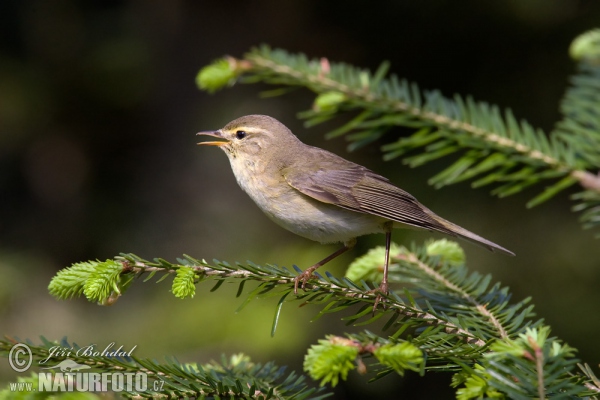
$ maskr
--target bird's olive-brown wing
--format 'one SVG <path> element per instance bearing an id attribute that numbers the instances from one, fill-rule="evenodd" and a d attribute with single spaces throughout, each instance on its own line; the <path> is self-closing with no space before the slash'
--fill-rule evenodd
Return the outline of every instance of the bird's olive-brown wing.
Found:
<path id="1" fill-rule="evenodd" d="M 453 235 L 453 232 L 428 214 L 428 210 L 415 199 L 412 195 L 390 183 L 387 179 L 361 166 L 347 161 L 341 162 L 320 160 L 308 173 L 305 168 L 290 167 L 282 170 L 284 177 L 288 184 L 300 192 L 322 202 L 336 205 L 343 208 L 358 212 L 376 215 L 386 219 L 421 228 L 438 231 Z"/>

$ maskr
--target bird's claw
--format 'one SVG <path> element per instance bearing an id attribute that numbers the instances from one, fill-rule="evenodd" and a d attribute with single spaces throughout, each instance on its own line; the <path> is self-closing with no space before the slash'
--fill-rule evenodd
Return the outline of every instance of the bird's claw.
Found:
<path id="1" fill-rule="evenodd" d="M 373 309 L 373 313 L 375 313 L 380 302 L 384 305 L 383 306 L 384 310 L 387 307 L 385 306 L 386 298 L 383 296 L 387 296 L 389 293 L 388 285 L 387 282 L 382 282 L 379 287 L 368 292 L 373 294 L 377 294 L 374 304 Z"/>
<path id="2" fill-rule="evenodd" d="M 316 270 L 316 268 L 310 267 L 300 274 L 294 278 L 294 294 L 298 294 L 298 290 L 299 282 L 302 281 L 302 285 L 301 286 L 303 290 L 304 290 L 307 283 L 309 279 L 310 279 L 317 276 L 312 273 Z"/>

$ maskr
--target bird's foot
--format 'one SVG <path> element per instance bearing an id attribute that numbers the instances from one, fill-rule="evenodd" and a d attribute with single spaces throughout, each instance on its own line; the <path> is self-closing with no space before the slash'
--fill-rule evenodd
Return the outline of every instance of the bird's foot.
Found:
<path id="1" fill-rule="evenodd" d="M 379 303 L 382 303 L 384 309 L 386 308 L 385 304 L 386 300 L 384 296 L 386 296 L 389 294 L 388 283 L 384 281 L 384 282 L 381 283 L 379 287 L 370 291 L 369 292 L 369 293 L 377 295 L 374 303 L 373 310 L 374 314 L 377 309 Z"/>
<path id="2" fill-rule="evenodd" d="M 313 266 L 308 268 L 303 272 L 294 278 L 294 294 L 297 294 L 298 290 L 299 283 L 302 281 L 302 285 L 301 286 L 304 291 L 306 284 L 310 278 L 314 278 L 318 277 L 312 273 L 319 267 L 317 266 Z"/>

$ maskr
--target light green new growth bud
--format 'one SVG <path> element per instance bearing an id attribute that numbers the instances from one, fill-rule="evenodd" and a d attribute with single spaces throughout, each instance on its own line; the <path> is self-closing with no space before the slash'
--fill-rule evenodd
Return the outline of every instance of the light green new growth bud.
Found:
<path id="1" fill-rule="evenodd" d="M 55 297 L 62 300 L 70 299 L 74 297 L 83 294 L 85 283 L 94 272 L 96 268 L 102 262 L 96 261 L 76 263 L 71 266 L 60 271 L 52 279 L 48 287 L 50 294 Z"/>
<path id="2" fill-rule="evenodd" d="M 205 90 L 212 93 L 228 85 L 232 85 L 236 78 L 238 77 L 239 73 L 228 59 L 220 59 L 202 68 L 196 76 L 196 84 L 201 90 Z"/>
<path id="3" fill-rule="evenodd" d="M 244 363 L 248 364 L 250 366 L 254 366 L 254 363 L 251 362 L 251 357 L 243 353 L 237 353 L 239 354 L 235 354 L 230 357 L 229 364 L 234 367 L 235 367 Z"/>
<path id="4" fill-rule="evenodd" d="M 364 255 L 354 260 L 350 265 L 346 272 L 345 276 L 349 279 L 355 282 L 359 282 L 362 280 L 376 282 L 382 281 L 383 273 L 383 269 L 385 257 L 385 247 L 379 246 L 370 250 Z M 391 243 L 390 254 L 395 255 L 401 253 L 405 249 L 394 243 Z"/>
<path id="5" fill-rule="evenodd" d="M 481 365 L 476 364 L 473 369 L 468 372 L 464 370 L 459 373 L 454 375 L 452 379 L 452 386 L 457 387 L 464 384 L 464 387 L 458 389 L 456 393 L 457 400 L 467 400 L 487 398 L 488 399 L 506 399 L 505 395 L 488 384 L 491 377 Z"/>
<path id="6" fill-rule="evenodd" d="M 332 91 L 328 92 L 322 93 L 315 98 L 314 105 L 314 109 L 318 111 L 322 111 L 333 110 L 337 108 L 339 104 L 343 103 L 347 99 L 346 95 L 340 92 Z"/>
<path id="7" fill-rule="evenodd" d="M 177 297 L 182 299 L 188 297 L 194 298 L 195 292 L 195 288 L 196 290 L 195 281 L 196 275 L 194 270 L 188 267 L 182 266 L 177 271 L 176 276 L 173 281 L 172 290 L 173 294 Z"/>
<path id="8" fill-rule="evenodd" d="M 406 370 L 420 371 L 424 359 L 422 351 L 416 346 L 409 342 L 403 342 L 396 344 L 386 344 L 376 349 L 373 353 L 382 365 L 388 366 L 394 369 L 398 374 L 403 375 Z"/>
<path id="9" fill-rule="evenodd" d="M 600 29 L 593 29 L 582 34 L 575 38 L 571 44 L 569 50 L 570 55 L 574 60 L 579 61 L 583 60 L 600 62 Z"/>
<path id="10" fill-rule="evenodd" d="M 108 299 L 112 292 L 120 293 L 120 290 L 118 286 L 123 268 L 122 263 L 112 260 L 107 260 L 104 262 L 98 263 L 94 266 L 94 270 L 86 280 L 83 286 L 83 293 L 88 300 L 98 302 L 101 304 Z"/>
<path id="11" fill-rule="evenodd" d="M 311 346 L 306 354 L 304 362 L 304 370 L 308 372 L 311 377 L 316 380 L 321 380 L 320 385 L 322 386 L 329 382 L 335 388 L 340 379 L 345 380 L 350 370 L 354 369 L 355 365 L 354 361 L 358 355 L 359 350 L 356 346 L 346 345 L 340 342 L 325 340 L 319 340 L 319 344 Z"/>
<path id="12" fill-rule="evenodd" d="M 442 239 L 431 242 L 427 245 L 426 251 L 429 256 L 437 256 L 441 257 L 442 261 L 447 262 L 452 265 L 460 265 L 464 264 L 465 260 L 465 255 L 464 251 L 460 245 L 456 242 L 445 239 Z"/>

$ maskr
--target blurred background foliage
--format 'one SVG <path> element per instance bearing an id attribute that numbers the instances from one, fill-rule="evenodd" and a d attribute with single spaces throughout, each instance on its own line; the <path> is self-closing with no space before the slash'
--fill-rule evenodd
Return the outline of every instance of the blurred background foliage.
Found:
<path id="1" fill-rule="evenodd" d="M 65 337 L 81 345 L 95 343 L 100 347 L 114 341 L 144 357 L 176 356 L 180 361 L 206 361 L 223 353 L 246 352 L 257 362 L 272 360 L 300 371 L 305 349 L 328 333 L 342 333 L 343 322 L 311 321 L 316 309 L 284 310 L 275 338 L 269 336 L 275 304 L 257 300 L 235 315 L 242 300 L 234 298 L 236 288 L 209 293 L 209 286 L 200 285 L 194 300 L 178 300 L 167 292 L 169 285 L 137 284 L 113 307 L 101 307 L 81 300 L 58 302 L 47 293 L 47 283 L 57 270 L 78 261 L 110 258 L 121 252 L 133 252 L 145 258 L 162 257 L 172 260 L 185 252 L 198 258 L 308 266 L 330 253 L 334 246 L 321 246 L 290 234 L 267 220 L 236 184 L 225 156 L 216 150 L 196 147 L 196 131 L 219 128 L 230 120 L 249 113 L 265 113 L 284 121 L 303 141 L 335 152 L 389 177 L 437 213 L 516 252 L 518 257 L 509 259 L 465 244 L 470 268 L 493 274 L 494 279 L 511 287 L 517 301 L 531 295 L 538 314 L 553 327 L 553 333 L 579 349 L 580 359 L 597 366 L 600 350 L 595 340 L 600 330 L 597 306 L 600 302 L 600 242 L 578 225 L 577 214 L 566 212 L 571 202 L 564 194 L 530 211 L 523 207 L 536 188 L 503 200 L 491 197 L 486 189 L 472 190 L 466 182 L 436 191 L 425 183 L 440 168 L 438 163 L 412 170 L 397 160 L 383 164 L 377 143 L 347 155 L 343 138 L 325 142 L 322 137 L 336 122 L 305 130 L 295 114 L 311 106 L 312 94 L 301 91 L 282 97 L 260 100 L 256 93 L 267 86 L 241 86 L 212 95 L 198 91 L 193 81 L 199 68 L 226 54 L 237 56 L 260 43 L 374 69 L 385 59 L 392 61 L 392 72 L 447 95 L 458 93 L 514 109 L 514 114 L 549 132 L 559 118 L 558 105 L 576 65 L 568 58 L 568 46 L 576 35 L 599 25 L 600 3 L 589 0 L 510 0 L 495 2 L 433 0 L 428 2 L 382 1 L 375 7 L 360 1 L 275 0 L 243 1 L 34 1 L 4 0 L 0 2 L 0 288 L 0 333 L 25 339 Z M 451 395 L 447 376 L 420 378 L 410 374 L 402 379 L 392 375 L 366 388 L 366 378 L 351 379 L 335 389 L 339 398 L 399 391 L 413 398 L 431 398 L 438 378 L 440 394 Z M 361 238 L 356 249 L 327 267 L 338 276 L 354 257 L 383 242 L 383 235 Z M 396 243 L 423 242 L 429 234 L 396 231 Z M 15 373 L 0 361 L 0 382 L 15 381 Z"/>

